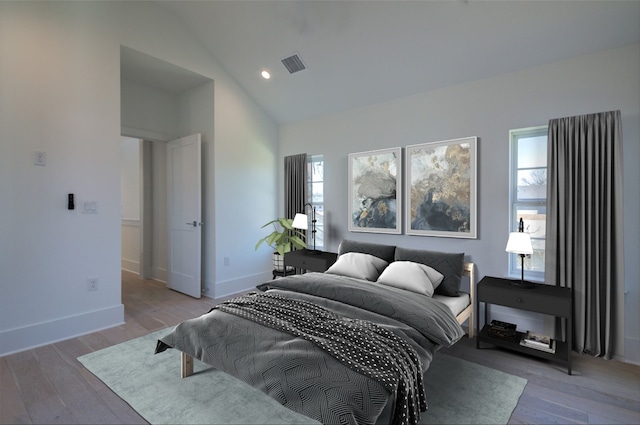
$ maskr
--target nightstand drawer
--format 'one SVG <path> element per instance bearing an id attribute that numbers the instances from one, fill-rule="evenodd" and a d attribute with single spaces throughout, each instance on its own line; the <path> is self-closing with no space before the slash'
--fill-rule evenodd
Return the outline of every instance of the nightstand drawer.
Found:
<path id="1" fill-rule="evenodd" d="M 508 289 L 492 287 L 479 288 L 478 295 L 482 301 L 489 303 L 502 305 L 515 308 L 539 312 L 545 314 L 557 315 L 562 311 L 566 316 L 570 311 L 570 299 L 535 293 L 537 288 L 529 289 L 516 289 L 512 290 Z"/>
<path id="2" fill-rule="evenodd" d="M 297 251 L 293 251 L 285 254 L 285 263 L 287 267 L 291 266 L 300 269 L 317 272 L 325 272 L 336 260 L 338 254 L 321 251 L 315 251 L 299 250 Z"/>
<path id="3" fill-rule="evenodd" d="M 298 257 L 287 263 L 287 265 L 293 266 L 297 268 L 305 269 L 311 271 L 315 271 L 324 272 L 327 268 L 326 264 L 326 260 L 320 257 L 316 258 L 309 256 L 307 257 Z"/>

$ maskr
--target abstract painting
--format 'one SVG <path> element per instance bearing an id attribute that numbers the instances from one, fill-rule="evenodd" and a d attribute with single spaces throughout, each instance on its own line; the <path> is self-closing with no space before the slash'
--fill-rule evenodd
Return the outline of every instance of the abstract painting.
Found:
<path id="1" fill-rule="evenodd" d="M 476 159 L 477 137 L 465 138 L 407 146 L 405 162 L 406 166 L 406 211 L 407 235 L 413 235 L 468 238 L 477 238 L 476 209 L 477 200 L 476 195 Z"/>
<path id="2" fill-rule="evenodd" d="M 349 154 L 348 158 L 349 166 L 348 172 L 349 190 L 349 219 L 348 230 L 358 232 L 393 233 L 397 234 L 401 233 L 401 188 L 402 172 L 401 147 L 366 152 Z"/>

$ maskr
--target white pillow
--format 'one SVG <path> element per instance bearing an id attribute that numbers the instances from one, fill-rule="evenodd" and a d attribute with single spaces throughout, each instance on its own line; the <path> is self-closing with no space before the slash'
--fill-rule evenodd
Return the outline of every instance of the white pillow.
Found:
<path id="1" fill-rule="evenodd" d="M 337 260 L 325 273 L 335 274 L 372 281 L 376 281 L 380 274 L 388 264 L 388 262 L 372 255 L 368 254 L 353 252 L 349 252 L 339 256 Z"/>
<path id="2" fill-rule="evenodd" d="M 376 282 L 421 294 L 431 297 L 444 278 L 444 276 L 436 270 L 423 264 L 407 261 L 395 261 L 390 264 L 382 273 Z"/>

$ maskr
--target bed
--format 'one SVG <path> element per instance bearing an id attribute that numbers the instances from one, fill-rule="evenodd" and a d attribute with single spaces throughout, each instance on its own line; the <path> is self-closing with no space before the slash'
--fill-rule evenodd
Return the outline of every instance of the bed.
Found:
<path id="1" fill-rule="evenodd" d="M 184 378 L 193 373 L 193 357 L 238 378 L 261 390 L 288 408 L 324 423 L 383 423 L 402 424 L 417 423 L 422 413 L 429 408 L 422 384 L 423 375 L 437 350 L 454 344 L 465 335 L 461 326 L 466 320 L 471 337 L 473 330 L 474 264 L 464 262 L 464 254 L 409 249 L 393 246 L 344 240 L 340 245 L 336 263 L 324 273 L 308 273 L 276 279 L 259 285 L 255 291 L 220 304 L 204 315 L 181 323 L 157 343 L 156 354 L 173 347 L 182 353 L 181 373 Z M 460 292 L 461 276 L 469 276 L 469 293 Z"/>

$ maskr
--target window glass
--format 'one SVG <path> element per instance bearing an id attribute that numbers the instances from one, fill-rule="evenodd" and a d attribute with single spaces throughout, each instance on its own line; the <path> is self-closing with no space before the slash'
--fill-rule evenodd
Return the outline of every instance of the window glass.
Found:
<path id="1" fill-rule="evenodd" d="M 543 136 L 523 137 L 518 138 L 518 164 L 519 168 L 531 168 L 542 167 L 546 168 L 547 157 L 547 143 L 546 126 L 545 128 Z"/>
<path id="2" fill-rule="evenodd" d="M 517 200 L 523 200 L 546 199 L 547 181 L 547 177 L 546 168 L 537 168 L 533 169 L 517 169 Z"/>
<path id="3" fill-rule="evenodd" d="M 315 209 L 316 213 L 316 229 L 315 244 L 316 249 L 320 250 L 324 250 L 324 164 L 322 155 L 308 156 L 308 200 Z M 309 247 L 313 248 L 313 236 L 309 230 L 307 239 Z M 311 229 L 313 216 L 312 211 L 307 211 L 310 222 L 309 229 Z"/>
<path id="4" fill-rule="evenodd" d="M 524 231 L 530 233 L 532 241 L 533 254 L 524 258 L 525 279 L 544 280 L 546 225 L 547 171 L 547 126 L 533 128 L 510 130 L 511 154 L 510 189 L 511 210 L 510 215 L 511 219 L 509 232 L 517 231 L 520 218 L 523 218 Z M 509 274 L 520 277 L 521 272 L 521 258 L 516 254 L 509 254 Z"/>

